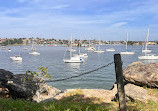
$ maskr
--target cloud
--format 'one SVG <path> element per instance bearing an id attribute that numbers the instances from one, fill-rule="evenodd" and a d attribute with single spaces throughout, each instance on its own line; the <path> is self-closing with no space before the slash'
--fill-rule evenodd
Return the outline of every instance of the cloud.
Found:
<path id="1" fill-rule="evenodd" d="M 20 3 L 24 3 L 26 2 L 33 3 L 37 3 L 41 1 L 42 0 L 16 0 Z"/>
<path id="2" fill-rule="evenodd" d="M 111 27 L 119 27 L 123 26 L 127 24 L 127 22 L 120 22 L 118 23 L 112 24 Z"/>
<path id="3" fill-rule="evenodd" d="M 70 7 L 70 5 L 57 5 L 52 8 L 54 9 L 60 9 Z"/>

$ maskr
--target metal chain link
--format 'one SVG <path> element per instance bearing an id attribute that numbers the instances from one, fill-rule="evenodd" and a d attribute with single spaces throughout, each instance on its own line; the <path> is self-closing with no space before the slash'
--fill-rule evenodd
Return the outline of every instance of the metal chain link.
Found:
<path id="1" fill-rule="evenodd" d="M 104 68 L 114 63 L 115 62 L 110 62 L 112 63 L 108 63 L 108 64 L 93 70 L 80 74 L 76 76 L 73 76 L 61 79 L 53 80 L 48 80 L 44 82 L 53 82 L 62 81 L 74 78 L 82 76 L 96 71 L 100 69 Z"/>

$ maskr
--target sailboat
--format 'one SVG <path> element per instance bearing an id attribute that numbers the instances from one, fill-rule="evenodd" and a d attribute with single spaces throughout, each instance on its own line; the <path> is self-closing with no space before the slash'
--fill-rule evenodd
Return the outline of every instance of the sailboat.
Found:
<path id="1" fill-rule="evenodd" d="M 70 46 L 68 50 L 66 51 L 72 52 L 76 52 L 76 50 L 72 48 L 72 38 L 71 36 L 70 45 Z"/>
<path id="2" fill-rule="evenodd" d="M 88 48 L 85 48 L 85 50 L 90 51 L 95 51 L 96 49 L 92 46 L 90 46 L 90 38 L 89 40 L 89 44 Z"/>
<path id="3" fill-rule="evenodd" d="M 33 55 L 40 55 L 40 53 L 36 51 L 33 45 L 32 43 L 32 45 L 31 52 L 28 54 Z"/>
<path id="4" fill-rule="evenodd" d="M 148 54 L 148 52 L 143 52 L 146 54 L 143 56 L 138 56 L 138 59 L 145 60 L 153 60 L 158 59 L 158 55 L 154 54 Z M 147 39 L 149 36 L 149 29 L 148 27 Z M 147 50 L 147 47 L 146 48 Z"/>
<path id="5" fill-rule="evenodd" d="M 66 63 L 81 63 L 85 60 L 81 59 L 83 58 L 81 57 L 77 55 L 78 56 L 73 56 L 72 52 L 73 54 L 73 52 L 68 50 L 65 52 L 69 52 L 70 54 L 70 58 L 68 59 L 65 58 L 65 54 L 64 57 L 63 61 Z M 72 36 L 71 38 L 71 45 L 72 43 Z"/>
<path id="6" fill-rule="evenodd" d="M 93 51 L 96 53 L 104 53 L 104 51 L 100 49 L 100 38 L 99 41 L 98 50 Z"/>
<path id="7" fill-rule="evenodd" d="M 128 32 L 127 34 L 127 40 L 125 41 L 126 43 L 126 51 L 120 52 L 120 54 L 125 55 L 134 55 L 135 53 L 135 52 L 128 50 L 128 44 L 127 46 L 128 40 Z"/>
<path id="8" fill-rule="evenodd" d="M 145 42 L 143 46 L 142 51 L 142 52 L 146 53 L 145 52 L 149 53 L 153 50 L 151 50 L 147 48 L 148 44 L 148 40 L 149 32 L 149 28 L 148 30 L 148 34 L 145 40 Z M 144 47 L 145 45 L 145 49 L 143 49 Z"/>
<path id="9" fill-rule="evenodd" d="M 81 42 L 79 42 L 79 54 L 73 54 L 73 56 L 78 56 L 82 58 L 87 58 L 88 57 L 87 53 L 81 53 L 80 49 L 81 45 Z"/>
<path id="10" fill-rule="evenodd" d="M 109 48 L 105 50 L 108 52 L 114 52 L 116 50 L 113 48 Z M 110 44 L 111 46 L 111 42 L 110 40 Z"/>
<path id="11" fill-rule="evenodd" d="M 11 52 L 11 49 L 9 47 L 8 52 Z M 9 38 L 8 40 L 8 46 L 9 44 Z"/>

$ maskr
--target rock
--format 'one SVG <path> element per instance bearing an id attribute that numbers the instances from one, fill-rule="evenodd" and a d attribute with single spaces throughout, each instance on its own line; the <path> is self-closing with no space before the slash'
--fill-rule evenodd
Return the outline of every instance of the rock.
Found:
<path id="1" fill-rule="evenodd" d="M 12 98 L 21 98 L 30 100 L 34 99 L 33 100 L 38 102 L 43 101 L 46 99 L 52 98 L 56 95 L 61 92 L 61 91 L 55 88 L 51 87 L 46 84 L 42 78 L 31 76 L 33 75 L 19 74 L 15 75 L 11 72 L 1 69 L 0 70 L 0 82 L 3 87 L 8 89 L 10 94 Z"/>
<path id="2" fill-rule="evenodd" d="M 103 101 L 101 102 L 110 103 L 112 101 L 117 93 L 117 86 L 118 85 L 114 84 L 114 88 L 112 90 L 98 89 L 65 89 L 67 90 L 63 91 L 65 92 L 58 95 L 54 97 L 58 100 L 59 100 L 63 98 L 68 96 L 72 96 L 71 94 L 75 92 L 79 92 L 77 91 L 80 90 L 78 91 L 82 93 L 80 94 L 84 96 L 84 98 L 93 98 L 100 99 Z"/>
<path id="3" fill-rule="evenodd" d="M 32 99 L 37 102 L 41 102 L 54 101 L 56 100 L 54 97 L 62 92 L 58 89 L 50 86 L 49 86 L 46 84 L 40 84 L 40 87 L 36 92 Z"/>
<path id="4" fill-rule="evenodd" d="M 146 85 L 144 86 L 154 87 L 158 88 L 158 63 L 144 64 L 141 62 L 135 62 L 131 64 L 126 67 L 123 72 L 124 77 L 126 81 L 137 85 L 143 86 Z"/>
<path id="5" fill-rule="evenodd" d="M 0 87 L 5 87 L 5 83 L 6 85 L 8 81 L 12 79 L 14 75 L 13 74 L 12 72 L 4 70 L 5 69 L 0 69 Z"/>
<path id="6" fill-rule="evenodd" d="M 31 99 L 38 89 L 40 84 L 44 84 L 42 83 L 37 83 L 41 80 L 39 79 L 37 79 L 32 76 L 26 76 L 26 74 L 18 74 L 13 76 L 15 77 L 11 80 L 14 82 L 6 84 L 6 89 L 7 87 L 10 93 L 13 98 L 18 98 Z"/>
<path id="7" fill-rule="evenodd" d="M 148 102 L 149 100 L 156 101 L 157 101 L 157 98 L 153 96 L 151 96 L 149 95 L 147 90 L 141 87 L 137 86 L 133 84 L 129 84 L 125 85 L 125 92 L 126 96 L 133 99 L 134 100 L 138 100 L 144 102 Z"/>

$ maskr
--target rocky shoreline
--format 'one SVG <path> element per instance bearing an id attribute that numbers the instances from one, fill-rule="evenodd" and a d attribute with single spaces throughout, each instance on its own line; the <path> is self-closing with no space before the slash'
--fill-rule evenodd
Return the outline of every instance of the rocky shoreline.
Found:
<path id="1" fill-rule="evenodd" d="M 101 102 L 109 103 L 116 99 L 117 97 L 117 87 L 116 83 L 111 90 L 99 89 L 67 89 L 63 91 L 60 90 L 54 87 L 49 86 L 40 78 L 39 78 L 32 76 L 27 76 L 27 78 L 25 74 L 20 74 L 14 75 L 12 72 L 4 70 L 5 69 L 0 69 L 0 95 L 4 97 L 20 98 L 33 101 L 40 102 L 53 101 L 57 101 L 65 97 L 69 97 L 69 96 L 77 94 L 78 92 L 83 95 L 83 99 L 86 98 L 95 98 L 100 99 L 103 101 Z M 158 101 L 158 98 L 154 96 L 149 94 L 148 90 L 145 89 L 141 86 L 144 86 L 158 89 L 158 63 L 144 64 L 140 62 L 134 62 L 126 67 L 123 72 L 124 77 L 125 81 L 125 88 L 126 100 L 138 100 L 143 102 L 147 102 L 150 100 L 154 101 Z"/>

